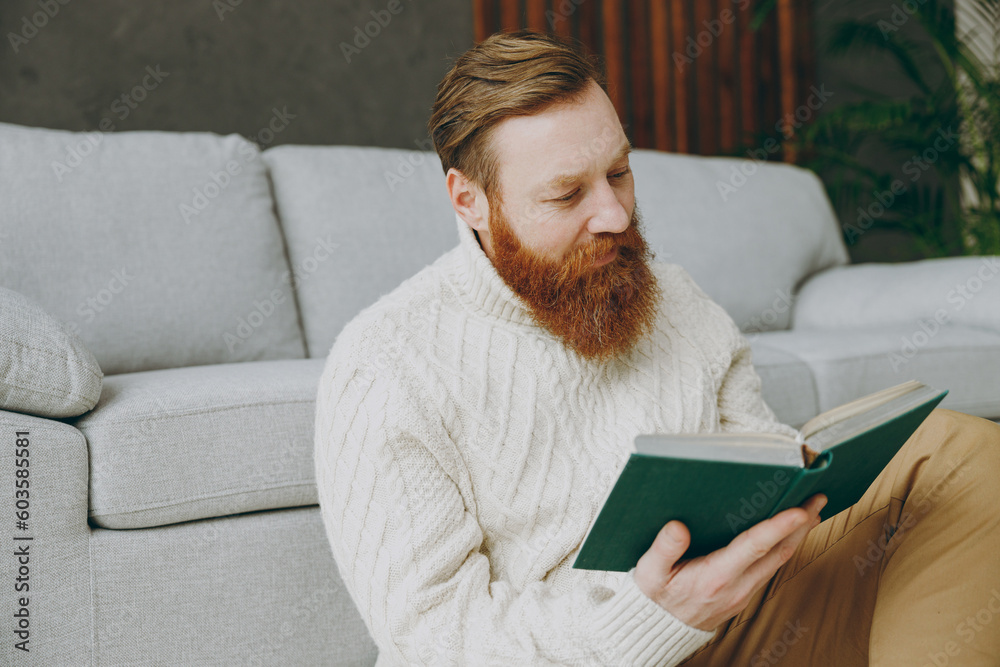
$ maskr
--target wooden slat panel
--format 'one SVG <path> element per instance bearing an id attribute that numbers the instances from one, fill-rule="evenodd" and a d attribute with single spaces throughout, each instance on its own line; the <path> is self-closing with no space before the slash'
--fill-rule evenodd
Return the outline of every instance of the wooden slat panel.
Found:
<path id="1" fill-rule="evenodd" d="M 496 5 L 495 0 L 473 0 L 473 10 L 474 38 L 476 42 L 480 42 L 495 32 L 495 21 Z"/>
<path id="2" fill-rule="evenodd" d="M 719 148 L 722 153 L 731 153 L 737 146 L 738 125 L 739 121 L 736 111 L 736 53 L 736 30 L 733 0 L 720 0 L 718 17 L 721 23 L 720 33 L 716 41 L 718 49 L 717 77 L 719 120 Z"/>
<path id="3" fill-rule="evenodd" d="M 577 12 L 579 15 L 579 34 L 578 39 L 594 52 L 603 54 L 604 50 L 602 46 L 602 38 L 599 19 L 599 5 L 596 0 L 584 0 L 579 6 Z"/>
<path id="4" fill-rule="evenodd" d="M 673 103 L 675 114 L 676 151 L 683 153 L 692 152 L 693 144 L 693 130 L 689 105 L 691 101 L 690 89 L 692 84 L 692 65 L 684 61 L 674 71 Z M 687 30 L 690 24 L 685 0 L 670 0 L 672 35 L 675 52 L 685 54 Z"/>
<path id="5" fill-rule="evenodd" d="M 546 0 L 526 0 L 527 27 L 533 30 L 545 32 L 549 31 L 549 27 L 547 23 L 545 14 L 546 8 Z"/>
<path id="6" fill-rule="evenodd" d="M 550 13 L 551 21 L 547 21 L 546 29 L 554 32 L 558 35 L 565 37 L 573 37 L 573 29 L 574 16 L 578 11 L 575 5 L 569 0 L 552 0 L 551 15 Z"/>
<path id="7" fill-rule="evenodd" d="M 775 126 L 780 120 L 778 92 L 777 65 L 777 43 L 776 20 L 773 11 L 758 31 L 758 47 L 759 67 L 756 85 L 758 93 L 759 123 L 756 129 L 757 134 L 764 133 L 772 137 L 776 133 Z M 754 145 L 759 145 L 761 140 L 759 136 L 754 139 Z"/>
<path id="8" fill-rule="evenodd" d="M 778 68 L 780 92 L 780 114 L 783 119 L 793 120 L 797 102 L 796 77 L 794 58 L 795 54 L 795 14 L 792 0 L 778 0 L 777 7 L 778 47 Z M 784 160 L 788 162 L 795 162 L 793 142 L 790 140 L 784 143 Z M 787 131 L 794 133 L 794 127 L 790 121 L 787 125 Z"/>
<path id="9" fill-rule="evenodd" d="M 757 33 L 751 30 L 749 26 L 752 18 L 752 6 L 739 12 L 737 19 L 739 56 L 740 128 L 739 144 L 744 145 L 756 141 L 755 135 L 759 128 L 759 111 L 757 82 L 758 64 Z"/>
<path id="10" fill-rule="evenodd" d="M 609 96 L 626 130 L 626 134 L 630 134 L 627 126 L 628 108 L 626 96 L 627 90 L 624 45 L 624 31 L 621 14 L 622 7 L 621 0 L 602 0 L 601 11 L 603 22 L 603 50 L 606 58 L 608 78 L 608 90 Z"/>
<path id="11" fill-rule="evenodd" d="M 652 114 L 650 100 L 650 79 L 649 18 L 646 11 L 646 0 L 629 0 L 629 16 L 628 49 L 630 64 L 630 92 L 631 116 L 633 127 L 631 139 L 636 146 L 647 147 L 652 146 Z"/>
<path id="12" fill-rule="evenodd" d="M 674 66 L 670 56 L 672 43 L 669 22 L 667 0 L 651 0 L 649 7 L 651 33 L 652 37 L 651 56 L 653 94 L 652 95 L 653 129 L 654 143 L 655 148 L 668 151 L 673 150 L 672 115 L 673 106 L 670 94 L 671 70 Z"/>
<path id="13" fill-rule="evenodd" d="M 521 28 L 522 12 L 520 0 L 500 0 L 500 7 L 501 31 L 505 32 L 517 30 Z"/>
<path id="14" fill-rule="evenodd" d="M 697 115 L 698 137 L 697 152 L 706 155 L 715 154 L 718 150 L 718 102 L 716 98 L 717 89 L 715 73 L 715 58 L 714 39 L 705 39 L 703 35 L 712 36 L 707 27 L 710 21 L 716 20 L 715 4 L 714 0 L 694 0 L 694 21 L 688 32 L 702 50 L 695 60 L 695 94 L 697 102 Z"/>

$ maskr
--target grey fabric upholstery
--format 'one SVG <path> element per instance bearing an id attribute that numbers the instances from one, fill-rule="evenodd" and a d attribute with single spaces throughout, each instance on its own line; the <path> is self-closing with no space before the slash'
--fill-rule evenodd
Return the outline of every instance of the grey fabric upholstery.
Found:
<path id="1" fill-rule="evenodd" d="M 342 583 L 325 534 L 318 506 L 291 510 L 263 512 L 136 531 L 95 530 L 92 539 L 95 620 L 94 665 L 373 665 L 376 651 L 361 618 Z"/>
<path id="2" fill-rule="evenodd" d="M 815 414 L 881 389 L 912 379 L 950 391 L 940 406 L 995 420 L 1000 413 L 1000 331 L 958 326 L 942 326 L 934 336 L 926 337 L 926 344 L 910 347 L 905 341 L 925 341 L 916 335 L 923 330 L 917 322 L 889 327 L 811 330 L 807 329 L 773 332 L 761 337 L 761 344 L 780 351 L 803 362 L 812 373 L 818 405 Z"/>
<path id="3" fill-rule="evenodd" d="M 74 423 L 87 437 L 91 455 L 90 518 L 94 525 L 109 528 L 142 528 L 258 510 L 317 504 L 312 458 L 314 403 L 323 360 L 282 360 L 173 369 L 109 376 L 97 409 Z"/>
<path id="4" fill-rule="evenodd" d="M 1000 331 L 1000 256 L 943 258 L 896 264 L 864 264 L 837 268 L 818 275 L 803 285 L 796 304 L 794 321 L 796 328 L 851 328 L 906 324 L 938 319 L 940 325 L 945 323 Z"/>
<path id="5" fill-rule="evenodd" d="M 100 397 L 103 374 L 95 358 L 78 337 L 67 330 L 32 299 L 0 286 L 0 409 L 46 417 L 61 418 L 77 416 L 91 409 Z"/>
<path id="6" fill-rule="evenodd" d="M 0 569 L 4 590 L 0 598 L 0 615 L 4 620 L 3 638 L 0 642 L 0 665 L 77 665 L 89 663 L 92 636 L 89 539 L 86 442 L 79 431 L 63 423 L 0 410 L 0 477 L 4 500 L 0 504 L 0 524 L 3 528 L 5 554 L 0 560 Z M 15 478 L 16 458 L 15 435 L 19 431 L 28 431 L 28 509 L 27 530 L 16 529 L 14 485 Z M 15 649 L 12 634 L 16 601 L 23 595 L 28 598 L 29 622 L 29 653 Z M 15 549 L 24 544 L 29 544 L 28 574 L 15 573 Z M 15 576 L 26 576 L 30 590 L 18 592 L 14 590 Z M 31 536 L 33 540 L 13 541 L 13 536 Z"/>
<path id="7" fill-rule="evenodd" d="M 707 294 L 724 307 L 743 331 L 765 331 L 787 329 L 790 321 L 790 302 L 799 284 L 813 273 L 847 263 L 848 257 L 837 222 L 822 184 L 814 173 L 791 165 L 673 154 L 650 150 L 635 150 L 631 159 L 635 182 L 636 201 L 645 220 L 648 241 L 660 260 L 681 264 Z M 733 192 L 720 192 L 720 184 L 744 183 Z M 752 173 L 741 181 L 734 174 L 743 174 L 741 167 Z"/>
<path id="8" fill-rule="evenodd" d="M 248 360 L 303 357 L 304 352 L 282 241 L 273 208 L 266 171 L 256 146 L 237 136 L 222 137 L 206 133 L 133 132 L 84 134 L 0 124 L 0 229 L 6 239 L 0 243 L 0 284 L 37 300 L 46 311 L 78 333 L 106 374 Z"/>
<path id="9" fill-rule="evenodd" d="M 448 199 L 439 158 L 431 152 L 365 147 L 323 147 L 281 146 L 264 151 L 263 156 L 271 171 L 276 203 L 288 245 L 309 356 L 324 359 L 341 328 L 360 311 L 458 243 L 454 227 L 455 214 Z"/>

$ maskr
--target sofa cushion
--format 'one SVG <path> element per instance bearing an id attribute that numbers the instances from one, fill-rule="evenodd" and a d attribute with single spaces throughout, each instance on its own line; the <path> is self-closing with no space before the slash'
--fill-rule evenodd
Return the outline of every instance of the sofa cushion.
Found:
<path id="1" fill-rule="evenodd" d="M 276 202 L 288 245 L 309 356 L 325 358 L 339 330 L 358 313 L 458 243 L 455 231 L 455 215 L 448 198 L 439 158 L 433 152 L 367 147 L 334 146 L 330 147 L 281 146 L 266 150 L 263 155 L 271 171 Z"/>
<path id="2" fill-rule="evenodd" d="M 271 172 L 279 215 L 286 236 L 297 286 L 309 357 L 324 357 L 342 327 L 359 312 L 458 243 L 454 230 L 455 214 L 447 195 L 439 158 L 432 152 L 365 147 L 323 147 L 279 146 L 263 152 Z M 809 274 L 847 261 L 846 249 L 820 181 L 810 172 L 791 166 L 728 159 L 678 155 L 643 149 L 633 152 L 637 202 L 644 219 L 647 238 L 661 260 L 683 264 L 705 290 L 727 310 L 744 330 L 766 330 L 787 328 L 794 289 Z M 723 200 L 716 185 L 747 163 L 757 171 L 738 192 Z"/>
<path id="3" fill-rule="evenodd" d="M 761 391 L 766 404 L 773 410 L 779 421 L 797 428 L 820 412 L 815 383 L 811 369 L 806 362 L 795 355 L 769 343 L 772 337 L 781 332 L 765 332 L 748 336 L 751 345 L 753 365 L 761 379 Z"/>
<path id="4" fill-rule="evenodd" d="M 36 299 L 46 311 L 78 333 L 107 374 L 204 364 L 305 356 L 281 235 L 273 210 L 266 170 L 257 147 L 236 135 L 225 137 L 204 133 L 131 132 L 86 134 L 0 124 L 0 229 L 5 237 L 0 244 L 0 284 Z"/>
<path id="5" fill-rule="evenodd" d="M 819 413 L 869 393 L 913 379 L 950 392 L 940 406 L 990 419 L 1000 419 L 1000 332 L 961 326 L 945 325 L 935 330 L 925 322 L 870 328 L 849 328 L 834 330 L 797 329 L 767 334 L 766 346 L 799 359 L 809 367 L 814 378 Z"/>
<path id="6" fill-rule="evenodd" d="M 286 360 L 205 366 L 108 376 L 97 408 L 74 423 L 86 435 L 91 455 L 90 520 L 96 525 L 109 528 L 141 528 L 258 510 L 317 504 L 312 457 L 314 405 L 322 360 Z"/>
<path id="7" fill-rule="evenodd" d="M 740 159 L 681 155 L 651 150 L 635 150 L 631 158 L 637 202 L 646 224 L 647 239 L 660 260 L 681 264 L 707 294 L 724 307 L 744 332 L 787 329 L 796 288 L 805 278 L 821 270 L 849 261 L 841 232 L 821 181 L 814 173 L 795 166 Z"/>
<path id="8" fill-rule="evenodd" d="M 0 409 L 25 413 L 42 417 L 61 418 L 77 416 L 91 409 L 100 397 L 103 374 L 96 360 L 80 339 L 53 318 L 35 301 L 14 291 L 0 287 Z"/>

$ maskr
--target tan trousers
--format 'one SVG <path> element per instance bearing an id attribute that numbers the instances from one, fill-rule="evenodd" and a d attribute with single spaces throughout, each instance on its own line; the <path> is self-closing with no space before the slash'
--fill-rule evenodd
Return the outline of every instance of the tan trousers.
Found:
<path id="1" fill-rule="evenodd" d="M 739 615 L 723 625 L 711 642 L 682 664 L 686 667 L 747 665 L 801 667 L 862 665 L 924 667 L 1000 665 L 1000 427 L 987 420 L 937 408 L 917 430 L 857 503 L 813 529 L 792 557 Z"/>

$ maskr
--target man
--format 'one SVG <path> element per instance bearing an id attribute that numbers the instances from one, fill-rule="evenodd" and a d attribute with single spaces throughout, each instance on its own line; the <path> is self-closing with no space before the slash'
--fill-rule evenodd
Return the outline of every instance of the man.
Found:
<path id="1" fill-rule="evenodd" d="M 524 31 L 491 37 L 461 56 L 440 85 L 430 124 L 456 217 L 460 244 L 359 315 L 337 338 L 319 385 L 316 422 L 316 472 L 323 518 L 340 573 L 380 650 L 379 664 L 578 665 L 772 664 L 805 665 L 924 664 L 957 648 L 963 664 L 994 664 L 1000 657 L 1000 621 L 964 640 L 955 625 L 989 603 L 989 590 L 1000 589 L 998 495 L 989 486 L 1000 471 L 1000 429 L 987 421 L 937 409 L 857 505 L 818 526 L 822 495 L 746 530 L 727 547 L 702 558 L 681 559 L 690 538 L 684 525 L 670 521 L 629 574 L 572 570 L 576 550 L 640 432 L 758 431 L 796 434 L 764 404 L 746 340 L 725 312 L 702 292 L 680 267 L 650 262 L 635 201 L 626 139 L 595 62 L 554 37 Z M 928 511 L 914 510 L 936 490 Z"/>

